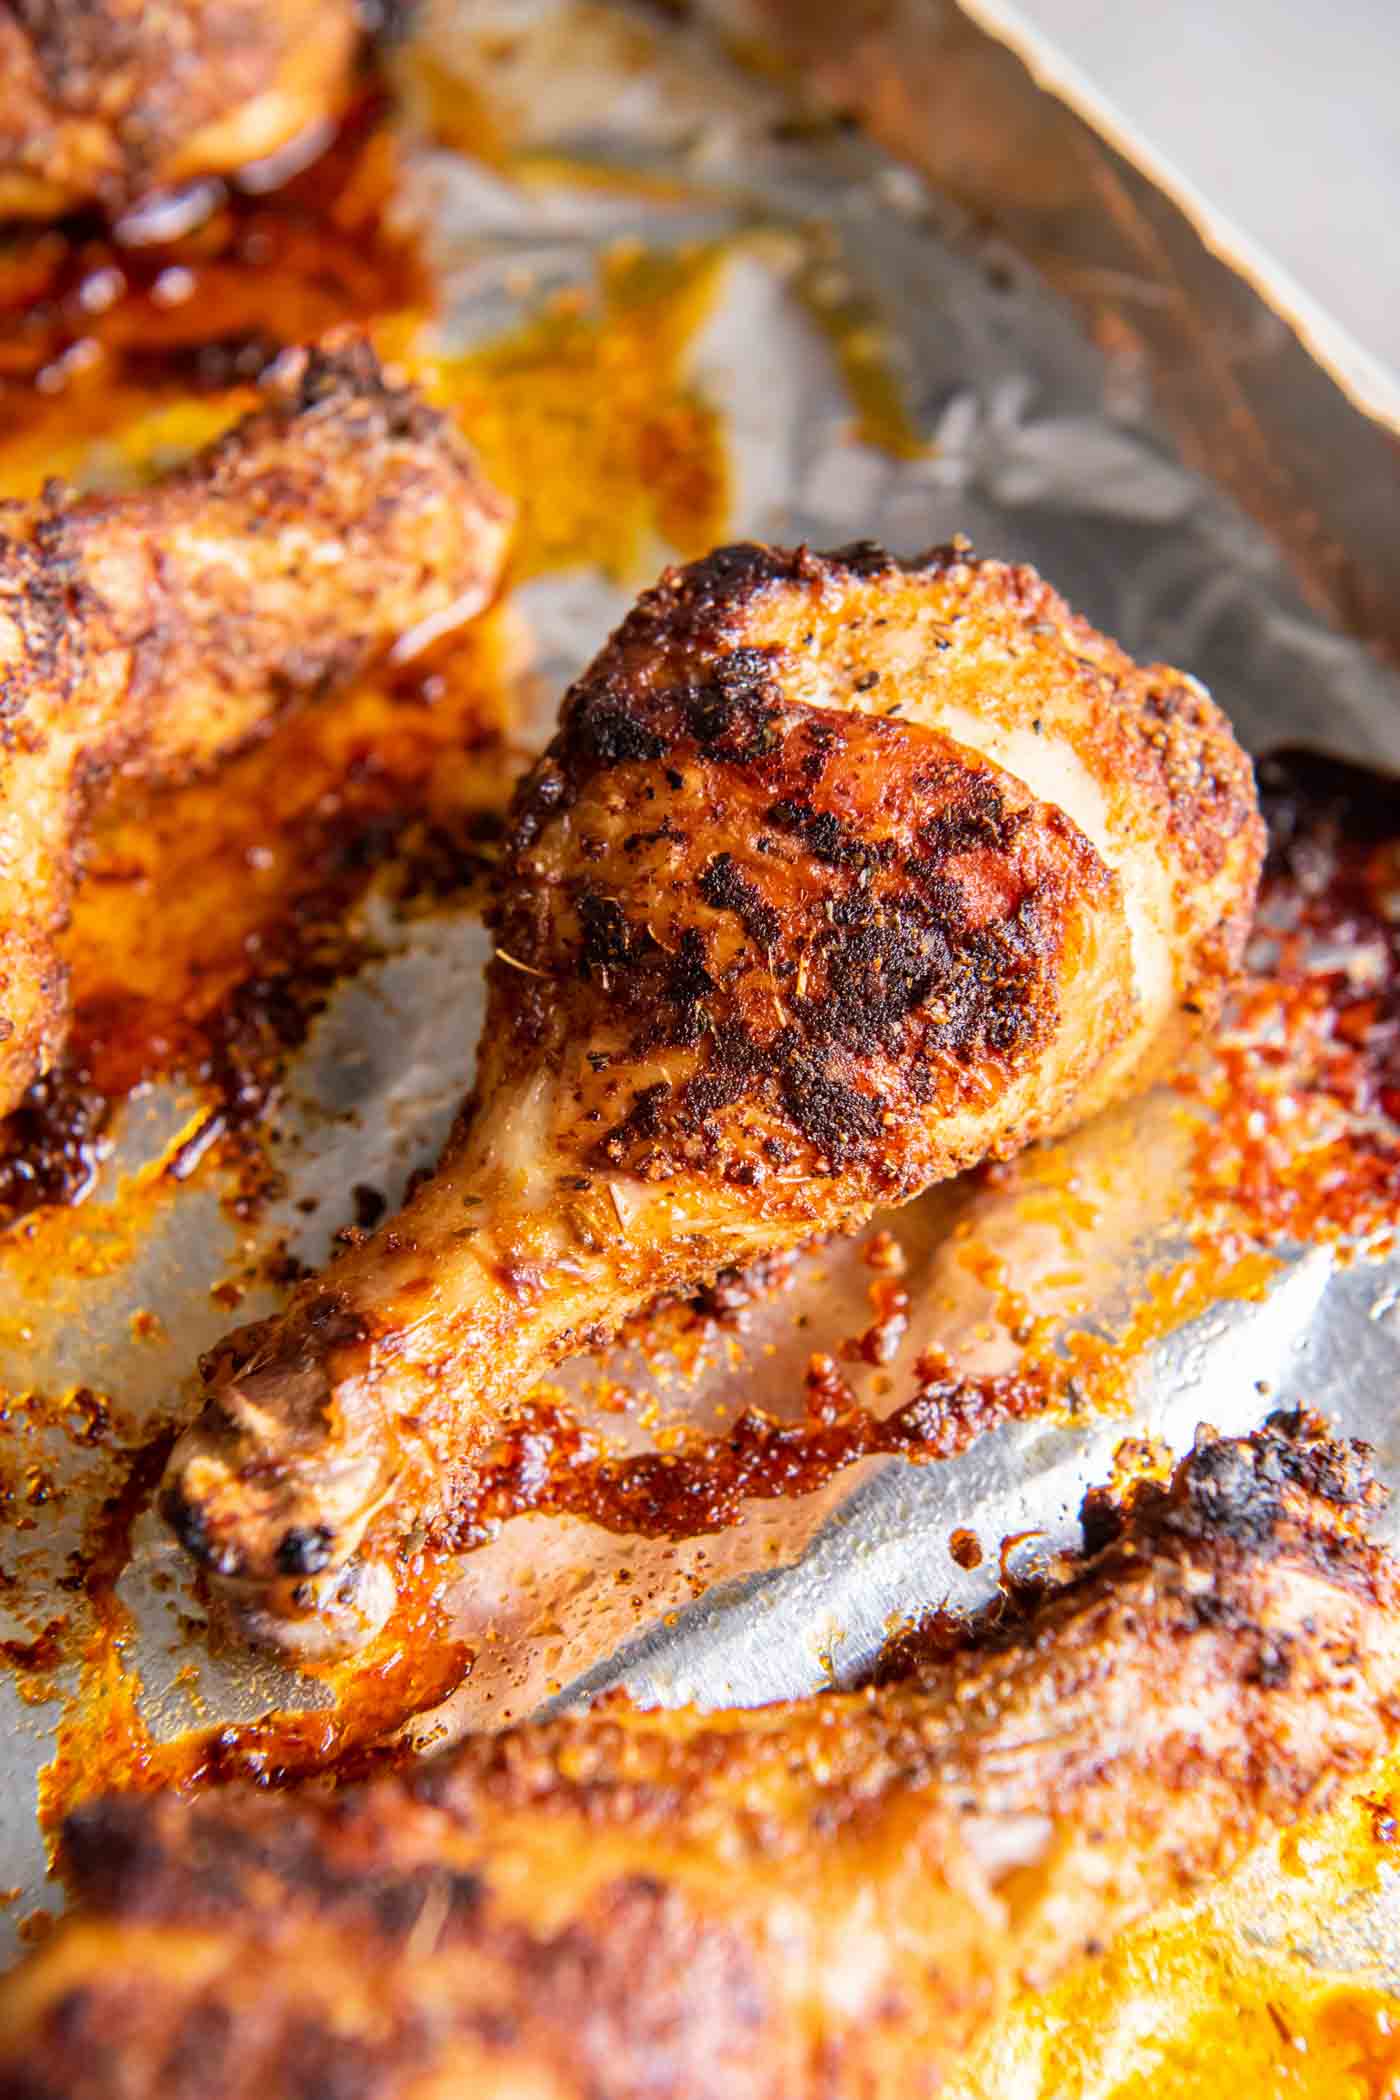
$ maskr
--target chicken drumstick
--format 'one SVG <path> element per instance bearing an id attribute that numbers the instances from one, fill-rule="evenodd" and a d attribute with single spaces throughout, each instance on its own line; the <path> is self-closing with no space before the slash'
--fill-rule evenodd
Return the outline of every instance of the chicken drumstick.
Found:
<path id="1" fill-rule="evenodd" d="M 1040 1988 L 1133 1921 L 1230 1867 L 1387 1749 L 1400 1696 L 1400 1589 L 1394 1564 L 1366 1540 L 1363 1455 L 1295 1416 L 1241 1441 L 1202 1441 L 1166 1488 L 1141 1485 L 1125 1516 L 1100 1497 L 1085 1506 L 1090 1557 L 1046 1600 L 948 1661 L 875 1693 L 829 1694 L 753 1712 L 601 1713 L 516 1729 L 343 1794 L 121 1797 L 78 1811 L 65 1840 L 79 1910 L 0 1990 L 0 2100 L 268 2100 L 352 2091 L 360 2100 L 577 2100 L 683 2094 L 690 2100 L 906 2099 L 933 2094 L 1020 1988 Z"/>
<path id="2" fill-rule="evenodd" d="M 0 217 L 48 217 L 94 201 L 115 215 L 149 192 L 236 170 L 320 131 L 343 110 L 363 29 L 357 0 L 47 0 L 0 0 Z"/>
<path id="3" fill-rule="evenodd" d="M 206 1409 L 172 1454 L 162 1506 L 255 1639 L 294 1655 L 329 1654 L 367 1638 L 391 1607 L 395 1545 L 449 1507 L 511 1407 L 549 1367 L 655 1297 L 822 1232 L 847 1228 L 986 1157 L 1004 1157 L 1162 1073 L 1216 1013 L 1248 923 L 1263 843 L 1248 764 L 1209 698 L 1181 673 L 1136 667 L 1031 573 L 943 549 L 907 566 L 864 544 L 830 555 L 737 546 L 668 576 L 643 599 L 565 701 L 559 733 L 518 794 L 495 907 L 497 943 L 475 1095 L 432 1178 L 397 1217 L 295 1294 L 283 1316 L 234 1334 L 209 1360 Z"/>
<path id="4" fill-rule="evenodd" d="M 283 357 L 266 384 L 266 403 L 196 459 L 148 489 L 120 496 L 76 496 L 52 484 L 37 504 L 0 506 L 0 688 L 6 736 L 0 755 L 0 1114 L 8 1113 L 61 1047 L 67 1020 L 66 987 L 52 941 L 72 898 L 75 835 L 90 788 L 113 770 L 179 779 L 243 742 L 291 696 L 328 690 L 422 621 L 477 611 L 500 573 L 507 514 L 450 425 L 411 390 L 388 384 L 368 343 L 351 339 Z"/>

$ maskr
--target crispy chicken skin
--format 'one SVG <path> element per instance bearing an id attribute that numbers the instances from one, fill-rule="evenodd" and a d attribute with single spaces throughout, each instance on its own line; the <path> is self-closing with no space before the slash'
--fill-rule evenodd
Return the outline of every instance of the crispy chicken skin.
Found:
<path id="1" fill-rule="evenodd" d="M 152 190 L 177 188 L 196 178 L 232 171 L 269 155 L 336 116 L 345 104 L 361 30 L 356 0 L 0 0 L 0 217 L 47 217 L 93 202 L 115 215 Z"/>
<path id="2" fill-rule="evenodd" d="M 327 691 L 425 619 L 476 611 L 497 581 L 507 515 L 452 428 L 410 389 L 388 384 L 368 344 L 350 339 L 281 359 L 258 410 L 189 464 L 135 494 L 79 496 L 53 485 L 35 505 L 0 505 L 0 1112 L 8 1112 L 61 1048 L 67 1015 L 65 985 L 52 942 L 70 901 L 76 836 L 91 788 L 116 769 L 171 780 L 195 771 L 243 742 L 292 696 Z"/>
<path id="3" fill-rule="evenodd" d="M 77 1812 L 65 1841 L 78 1910 L 0 1989 L 0 2100 L 267 2100 L 353 2091 L 357 2100 L 432 2100 L 468 2093 L 508 2100 L 830 2100 L 931 2095 L 1017 1991 L 1038 1988 L 1135 1919 L 1228 1870 L 1259 1842 L 1312 1811 L 1392 1742 L 1400 1712 L 1400 1585 L 1394 1565 L 1363 1536 L 1369 1489 L 1360 1448 L 1327 1442 L 1317 1422 L 1291 1416 L 1241 1441 L 1201 1440 L 1167 1487 L 1139 1485 L 1125 1513 L 1100 1494 L 1085 1503 L 1086 1555 L 1037 1606 L 1011 1607 L 955 1658 L 880 1690 L 712 1715 L 619 1710 L 520 1728 L 341 1794 L 117 1797 Z"/>
<path id="4" fill-rule="evenodd" d="M 944 1177 L 1063 1129 L 1169 1067 L 1216 1013 L 1245 936 L 1263 844 L 1249 767 L 1208 696 L 1181 673 L 1136 667 L 1031 573 L 944 548 L 905 566 L 866 544 L 827 556 L 741 545 L 662 578 L 566 697 L 558 735 L 518 793 L 495 905 L 497 943 L 475 1092 L 434 1176 L 380 1232 L 296 1292 L 284 1316 L 234 1334 L 207 1362 L 208 1404 L 171 1459 L 163 1508 L 254 1640 L 302 1656 L 348 1649 L 375 1630 L 392 1603 L 397 1542 L 448 1512 L 507 1414 L 547 1368 L 656 1296 L 824 1231 L 850 1228 Z"/>

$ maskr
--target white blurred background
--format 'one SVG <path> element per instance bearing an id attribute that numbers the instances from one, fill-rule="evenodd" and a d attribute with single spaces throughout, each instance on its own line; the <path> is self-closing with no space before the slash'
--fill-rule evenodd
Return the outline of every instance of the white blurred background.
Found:
<path id="1" fill-rule="evenodd" d="M 1400 0 L 1117 0 L 1011 0 L 1016 12 L 1041 31 L 1136 131 L 1259 248 L 1276 259 L 1304 292 L 1353 336 L 1400 389 Z"/>

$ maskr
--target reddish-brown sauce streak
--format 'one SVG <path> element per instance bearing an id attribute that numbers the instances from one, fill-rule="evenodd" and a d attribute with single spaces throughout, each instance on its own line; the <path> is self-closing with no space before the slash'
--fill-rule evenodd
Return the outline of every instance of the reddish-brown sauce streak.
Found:
<path id="1" fill-rule="evenodd" d="M 427 305 L 427 279 L 416 245 L 385 218 L 395 176 L 395 146 L 383 124 L 386 102 L 377 92 L 361 99 L 321 158 L 269 197 L 226 188 L 208 216 L 172 240 L 121 246 L 95 216 L 14 236 L 0 255 L 0 435 L 23 420 L 36 442 L 49 426 L 69 441 L 91 414 L 100 428 L 110 424 L 113 389 L 137 388 L 146 400 L 251 383 L 283 347 L 312 340 L 335 324 Z"/>
<path id="2" fill-rule="evenodd" d="M 62 1636 L 66 1628 L 66 1620 L 61 1617 L 51 1621 L 31 1640 L 6 1639 L 0 1642 L 0 1657 L 13 1669 L 27 1675 L 45 1675 L 53 1671 L 63 1659 Z"/>
<path id="3" fill-rule="evenodd" d="M 745 1410 L 724 1436 L 699 1441 L 689 1450 L 610 1459 L 594 1455 L 588 1433 L 567 1411 L 532 1403 L 482 1471 L 481 1486 L 445 1529 L 442 1542 L 457 1552 L 481 1543 L 505 1520 L 529 1511 L 573 1515 L 618 1534 L 681 1539 L 723 1530 L 737 1520 L 746 1501 L 807 1496 L 862 1459 L 893 1455 L 921 1463 L 951 1458 L 996 1424 L 1037 1415 L 1064 1399 L 1070 1369 L 1041 1363 L 1014 1374 L 976 1378 L 951 1374 L 941 1357 L 922 1362 L 915 1396 L 882 1418 L 861 1407 L 833 1358 L 818 1353 L 810 1362 L 806 1381 L 807 1417 L 787 1422 L 755 1409 Z"/>

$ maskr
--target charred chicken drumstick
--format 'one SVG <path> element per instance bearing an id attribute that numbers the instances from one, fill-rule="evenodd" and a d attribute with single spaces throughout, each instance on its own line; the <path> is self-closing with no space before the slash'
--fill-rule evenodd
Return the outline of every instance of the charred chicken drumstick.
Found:
<path id="1" fill-rule="evenodd" d="M 139 493 L 77 496 L 51 485 L 37 504 L 0 506 L 0 685 L 6 734 L 0 756 L 0 1113 L 7 1113 L 62 1046 L 67 1014 L 64 978 L 52 943 L 71 899 L 77 834 L 91 787 L 114 770 L 177 779 L 242 743 L 291 696 L 327 690 L 424 620 L 478 610 L 497 578 L 506 536 L 506 513 L 449 425 L 411 390 L 388 384 L 368 344 L 353 340 L 280 359 L 260 408 L 191 463 Z"/>
<path id="2" fill-rule="evenodd" d="M 363 27 L 354 0 L 86 0 L 0 0 L 0 217 L 48 217 L 94 202 L 115 215 L 151 191 L 176 189 L 198 178 L 234 171 L 314 133 L 343 110 Z"/>
<path id="3" fill-rule="evenodd" d="M 1125 1517 L 1103 1497 L 1085 1504 L 1089 1556 L 1056 1592 L 947 1661 L 890 1688 L 715 1715 L 617 1710 L 518 1729 L 341 1794 L 117 1797 L 77 1812 L 65 1840 L 78 1911 L 0 1990 L 0 2100 L 268 2100 L 353 2091 L 357 2100 L 594 2100 L 803 2100 L 931 2095 L 1019 1989 L 1038 1988 L 1135 1919 L 1224 1871 L 1385 1750 L 1400 1710 L 1400 1588 L 1395 1567 L 1361 1532 L 1367 1489 L 1360 1454 L 1291 1417 L 1246 1440 L 1200 1443 L 1167 1488 L 1140 1485 Z"/>
<path id="4" fill-rule="evenodd" d="M 548 1367 L 653 1298 L 823 1231 L 850 1228 L 945 1176 L 1063 1129 L 1168 1068 L 1217 1010 L 1248 922 L 1263 842 L 1248 764 L 1203 689 L 1170 669 L 1138 669 L 1031 573 L 942 549 L 906 567 L 869 545 L 826 556 L 740 545 L 662 579 L 567 696 L 557 737 L 518 793 L 494 911 L 497 942 L 475 1094 L 432 1178 L 397 1217 L 295 1294 L 284 1316 L 237 1333 L 208 1360 L 209 1401 L 172 1456 L 163 1507 L 256 1640 L 305 1656 L 350 1647 L 380 1624 L 392 1600 L 395 1544 L 448 1508 L 512 1405 Z"/>

